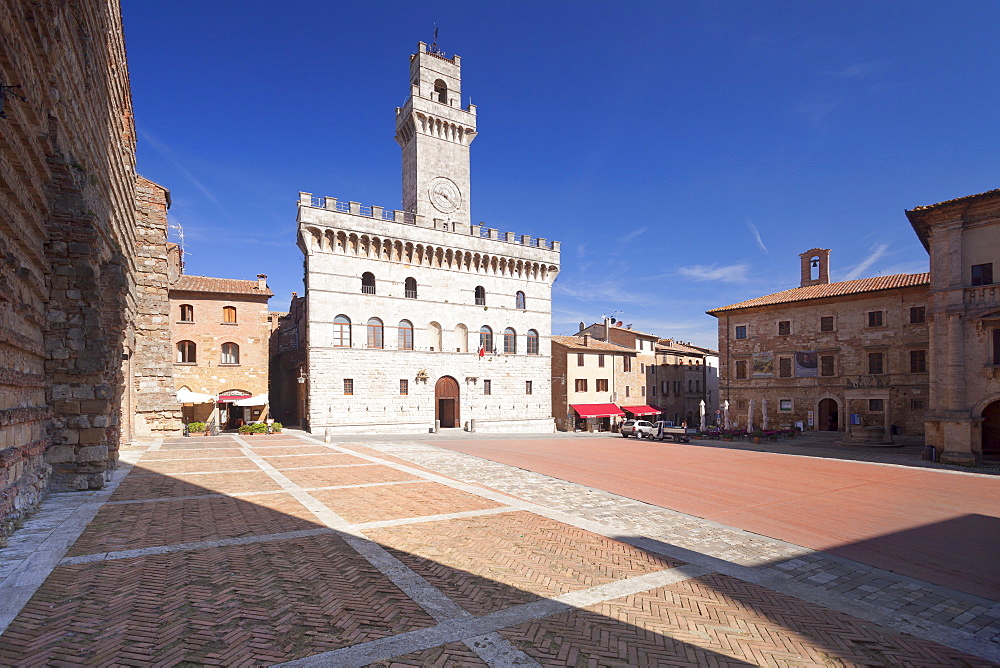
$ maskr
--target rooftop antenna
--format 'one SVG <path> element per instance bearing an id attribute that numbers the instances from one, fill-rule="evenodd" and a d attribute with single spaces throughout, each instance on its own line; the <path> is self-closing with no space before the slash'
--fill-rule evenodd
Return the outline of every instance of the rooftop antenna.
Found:
<path id="1" fill-rule="evenodd" d="M 441 50 L 437 43 L 439 27 L 434 23 L 434 40 L 429 48 L 429 52 L 436 54 L 441 54 Z"/>
<path id="2" fill-rule="evenodd" d="M 185 258 L 188 254 L 185 247 L 185 237 L 183 228 L 181 223 L 168 225 L 170 229 L 177 230 L 177 235 L 181 252 L 181 260 L 182 272 L 185 262 Z"/>

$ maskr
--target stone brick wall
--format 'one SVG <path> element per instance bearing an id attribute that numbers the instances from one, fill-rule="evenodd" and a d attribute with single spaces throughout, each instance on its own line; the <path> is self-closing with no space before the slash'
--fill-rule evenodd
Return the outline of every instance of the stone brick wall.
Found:
<path id="1" fill-rule="evenodd" d="M 73 3 L 0 0 L 0 75 L 5 84 L 19 84 L 27 102 L 8 97 L 0 127 L 0 351 L 0 532 L 36 504 L 46 489 L 89 489 L 102 487 L 106 471 L 115 464 L 120 434 L 120 409 L 124 391 L 122 361 L 124 346 L 133 340 L 135 228 L 135 141 L 119 6 L 115 0 L 83 0 Z"/>
<path id="2" fill-rule="evenodd" d="M 173 374 L 168 273 L 167 227 L 168 191 L 161 186 L 140 176 L 137 181 L 136 220 L 137 252 L 135 343 L 127 364 L 130 392 L 127 398 L 129 405 L 123 407 L 123 418 L 134 416 L 134 438 L 146 439 L 179 434 L 181 427 L 181 409 L 176 400 Z"/>

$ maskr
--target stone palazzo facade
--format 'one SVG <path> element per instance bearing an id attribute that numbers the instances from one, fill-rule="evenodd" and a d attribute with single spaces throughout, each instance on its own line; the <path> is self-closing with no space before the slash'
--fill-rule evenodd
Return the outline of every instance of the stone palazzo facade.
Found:
<path id="1" fill-rule="evenodd" d="M 461 58 L 431 51 L 422 42 L 410 61 L 410 99 L 396 111 L 396 139 L 402 148 L 404 212 L 301 193 L 298 212 L 298 243 L 305 256 L 306 419 L 313 433 L 422 432 L 435 428 L 463 428 L 480 432 L 553 432 L 550 383 L 551 288 L 559 269 L 559 243 L 470 224 L 469 147 L 476 135 L 476 107 L 461 108 Z"/>
<path id="2" fill-rule="evenodd" d="M 119 6 L 116 0 L 82 0 L 75 2 L 0 0 L 0 83 L 15 87 L 4 98 L 0 121 L 0 535 L 38 503 L 46 490 L 98 489 L 104 485 L 106 473 L 116 465 L 119 444 L 139 433 L 166 432 L 179 425 L 179 407 L 158 404 L 171 380 L 168 358 L 162 359 L 169 325 L 163 316 L 166 229 L 157 212 L 166 198 L 165 190 L 136 175 L 133 117 Z M 141 381 L 131 375 L 138 366 L 145 370 Z"/>

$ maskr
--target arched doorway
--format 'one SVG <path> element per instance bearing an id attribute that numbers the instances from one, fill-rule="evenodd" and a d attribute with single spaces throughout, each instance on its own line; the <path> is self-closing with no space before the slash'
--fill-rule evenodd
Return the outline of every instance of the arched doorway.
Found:
<path id="1" fill-rule="evenodd" d="M 984 419 L 982 423 L 982 454 L 984 458 L 994 459 L 1000 459 L 1000 401 L 994 401 L 983 409 L 982 416 Z"/>
<path id="2" fill-rule="evenodd" d="M 450 376 L 442 376 L 435 384 L 435 419 L 440 421 L 441 428 L 454 428 L 460 424 L 460 395 L 458 382 Z"/>
<path id="3" fill-rule="evenodd" d="M 838 431 L 839 427 L 839 408 L 835 399 L 827 398 L 820 401 L 818 407 L 818 421 L 816 426 L 818 430 L 825 431 Z"/>

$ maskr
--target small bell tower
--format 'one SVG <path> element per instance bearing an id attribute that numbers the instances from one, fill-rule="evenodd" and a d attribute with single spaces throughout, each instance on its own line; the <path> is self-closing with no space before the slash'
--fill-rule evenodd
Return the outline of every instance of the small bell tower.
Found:
<path id="1" fill-rule="evenodd" d="M 470 206 L 470 146 L 476 135 L 476 107 L 470 104 L 466 109 L 461 109 L 461 58 L 456 55 L 449 58 L 434 44 L 429 47 L 420 41 L 417 53 L 410 56 L 410 96 L 404 106 L 396 110 L 396 139 L 402 150 L 403 209 L 431 218 L 445 219 L 461 226 L 471 223 Z"/>
<path id="2" fill-rule="evenodd" d="M 801 268 L 801 278 L 800 287 L 804 287 L 814 285 L 827 284 L 830 282 L 829 275 L 829 257 L 831 250 L 815 248 L 804 253 L 800 254 Z"/>

